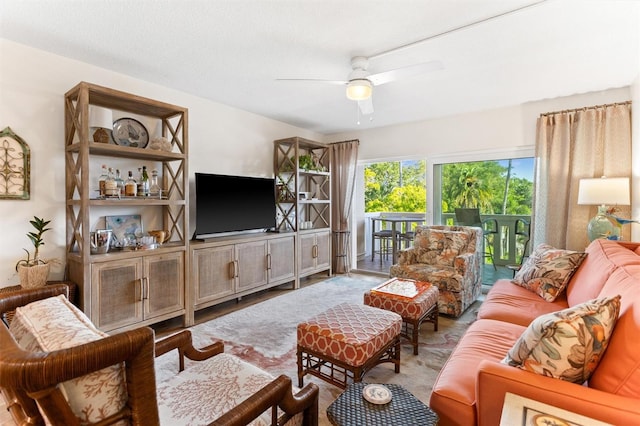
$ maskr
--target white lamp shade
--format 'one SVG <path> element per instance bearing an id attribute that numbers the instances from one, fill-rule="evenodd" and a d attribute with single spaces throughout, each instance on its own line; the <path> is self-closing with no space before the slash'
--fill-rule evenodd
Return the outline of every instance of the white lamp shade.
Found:
<path id="1" fill-rule="evenodd" d="M 592 178 L 580 179 L 579 185 L 578 200 L 578 205 L 630 205 L 630 191 L 629 178 L 625 177 L 617 178 Z"/>
<path id="2" fill-rule="evenodd" d="M 96 128 L 100 128 L 113 129 L 113 124 L 112 111 L 109 109 L 92 105 L 89 105 L 89 127 Z"/>
<path id="3" fill-rule="evenodd" d="M 372 94 L 372 85 L 370 81 L 366 79 L 353 79 L 347 84 L 346 93 L 348 99 L 353 100 L 365 100 L 369 98 Z"/>

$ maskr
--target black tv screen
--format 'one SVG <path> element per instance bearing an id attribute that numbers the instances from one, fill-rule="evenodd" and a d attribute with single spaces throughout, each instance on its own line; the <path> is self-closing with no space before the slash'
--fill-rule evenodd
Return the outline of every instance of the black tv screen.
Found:
<path id="1" fill-rule="evenodd" d="M 212 234 L 254 230 L 268 230 L 276 226 L 275 188 L 273 178 L 267 178 L 236 176 L 200 173 L 195 173 L 196 219 L 196 228 L 194 236 L 196 238 Z"/>

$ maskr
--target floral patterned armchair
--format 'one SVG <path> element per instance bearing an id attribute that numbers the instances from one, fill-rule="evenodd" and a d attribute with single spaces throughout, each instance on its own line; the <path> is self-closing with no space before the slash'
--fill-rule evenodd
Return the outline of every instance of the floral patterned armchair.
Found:
<path id="1" fill-rule="evenodd" d="M 439 312 L 457 317 L 461 315 L 479 296 L 481 292 L 482 229 L 478 227 L 456 226 L 434 226 L 417 226 L 413 247 L 399 252 L 398 263 L 392 266 L 390 270 L 390 276 L 406 278 L 433 283 L 439 288 Z"/>

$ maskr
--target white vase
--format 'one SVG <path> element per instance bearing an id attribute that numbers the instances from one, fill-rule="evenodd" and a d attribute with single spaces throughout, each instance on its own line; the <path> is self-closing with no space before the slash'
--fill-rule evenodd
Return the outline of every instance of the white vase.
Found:
<path id="1" fill-rule="evenodd" d="M 20 284 L 22 288 L 35 288 L 45 286 L 48 278 L 50 267 L 51 266 L 47 263 L 43 264 L 35 265 L 32 266 L 18 265 L 18 272 L 20 280 Z"/>

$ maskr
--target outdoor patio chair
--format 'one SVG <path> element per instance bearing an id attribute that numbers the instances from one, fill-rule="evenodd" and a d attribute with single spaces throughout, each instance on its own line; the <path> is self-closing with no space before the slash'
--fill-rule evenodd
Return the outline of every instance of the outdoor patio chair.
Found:
<path id="1" fill-rule="evenodd" d="M 524 219 L 517 219 L 515 223 L 515 230 L 514 235 L 522 240 L 523 248 L 522 253 L 519 261 L 517 264 L 507 265 L 507 268 L 513 271 L 513 276 L 515 277 L 516 272 L 519 271 L 528 255 L 527 251 L 530 240 L 531 225 L 530 222 Z"/>
<path id="2" fill-rule="evenodd" d="M 371 232 L 372 240 L 372 255 L 371 260 L 374 261 L 376 252 L 379 256 L 380 262 L 382 264 L 383 259 L 387 260 L 390 253 L 391 255 L 393 242 L 392 237 L 392 229 L 385 227 L 384 221 L 377 220 L 372 220 L 372 234 Z M 381 225 L 381 229 L 375 229 L 375 225 L 377 221 L 380 221 Z M 378 250 L 376 250 L 376 241 L 378 241 Z"/>
<path id="3" fill-rule="evenodd" d="M 43 414 L 51 424 L 68 426 L 93 424 L 108 425 L 150 425 L 169 424 L 173 426 L 194 424 L 245 425 L 257 418 L 259 424 L 281 425 L 290 420 L 316 426 L 318 421 L 318 386 L 310 383 L 296 394 L 289 378 L 283 375 L 276 378 L 235 356 L 223 353 L 223 342 L 216 342 L 202 349 L 193 348 L 190 331 L 183 330 L 155 343 L 152 328 L 144 327 L 109 336 L 94 328 L 86 316 L 65 299 L 68 289 L 67 285 L 52 285 L 44 287 L 0 294 L 0 315 L 3 322 L 0 326 L 0 389 L 7 402 L 7 407 L 17 424 L 45 425 Z M 176 374 L 163 382 L 156 382 L 154 358 L 176 349 L 179 365 Z M 7 324 L 5 313 L 14 311 L 18 306 L 11 324 Z"/>
<path id="4" fill-rule="evenodd" d="M 494 259 L 493 252 L 493 243 L 492 239 L 498 234 L 498 227 L 497 220 L 493 218 L 482 220 L 478 208 L 455 208 L 456 225 L 463 226 L 471 226 L 483 228 L 483 248 L 482 252 L 484 259 L 490 259 L 494 270 L 497 270 Z"/>

